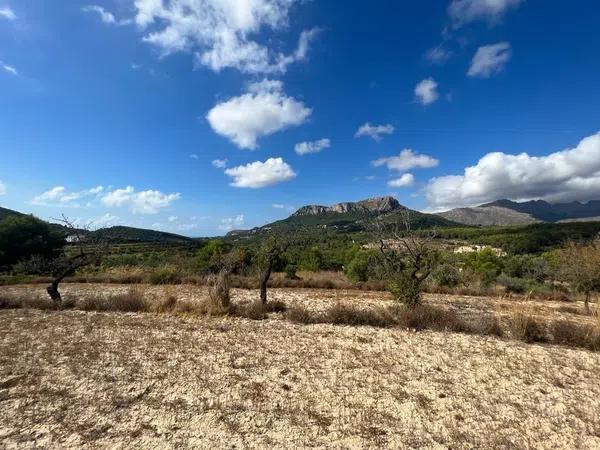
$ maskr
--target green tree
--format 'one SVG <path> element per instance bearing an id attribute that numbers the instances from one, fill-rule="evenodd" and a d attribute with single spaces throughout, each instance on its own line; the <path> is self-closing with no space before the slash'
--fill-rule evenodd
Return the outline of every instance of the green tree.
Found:
<path id="1" fill-rule="evenodd" d="M 9 216 L 0 221 L 0 267 L 8 268 L 18 262 L 36 256 L 45 259 L 51 259 L 57 256 L 65 244 L 64 236 L 57 232 L 53 231 L 48 224 L 32 216 Z"/>

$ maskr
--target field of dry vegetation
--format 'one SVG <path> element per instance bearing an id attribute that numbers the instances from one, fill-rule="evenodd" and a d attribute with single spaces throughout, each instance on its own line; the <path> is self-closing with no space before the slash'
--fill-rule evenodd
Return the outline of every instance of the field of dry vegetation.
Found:
<path id="1" fill-rule="evenodd" d="M 593 351 L 598 343 L 598 318 L 585 314 L 582 304 L 544 300 L 428 295 L 418 312 L 399 311 L 384 292 L 306 289 L 270 289 L 270 308 L 253 307 L 258 291 L 233 290 L 233 308 L 226 314 L 212 314 L 206 307 L 207 291 L 199 286 L 135 286 L 69 283 L 64 286 L 65 307 L 59 311 L 45 299 L 44 285 L 20 285 L 0 288 L 0 447 L 234 448 L 576 448 L 587 449 L 600 448 L 600 352 Z"/>

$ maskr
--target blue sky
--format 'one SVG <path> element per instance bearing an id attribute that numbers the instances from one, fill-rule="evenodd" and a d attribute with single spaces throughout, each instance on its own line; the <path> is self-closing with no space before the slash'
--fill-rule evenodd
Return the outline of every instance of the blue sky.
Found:
<path id="1" fill-rule="evenodd" d="M 392 194 L 409 207 L 430 211 L 477 204 L 505 197 L 517 200 L 582 201 L 600 198 L 600 32 L 597 26 L 600 4 L 593 0 L 448 0 L 345 2 L 285 0 L 99 0 L 60 2 L 37 0 L 0 0 L 0 205 L 49 219 L 64 214 L 82 223 L 131 225 L 197 236 L 222 234 L 232 228 L 247 228 L 288 216 L 293 208 L 312 203 L 327 204 Z"/>

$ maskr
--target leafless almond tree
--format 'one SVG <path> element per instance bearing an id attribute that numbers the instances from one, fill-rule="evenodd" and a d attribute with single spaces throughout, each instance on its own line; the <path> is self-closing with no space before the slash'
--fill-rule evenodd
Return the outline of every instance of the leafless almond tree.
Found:
<path id="1" fill-rule="evenodd" d="M 420 303 L 421 299 L 422 286 L 433 270 L 437 261 L 437 253 L 432 244 L 437 235 L 435 229 L 417 234 L 411 229 L 411 218 L 410 211 L 401 211 L 401 217 L 399 222 L 386 222 L 381 218 L 377 218 L 373 226 L 378 243 L 378 247 L 384 275 L 388 278 L 390 291 L 398 301 L 410 306 L 414 306 Z"/>
<path id="2" fill-rule="evenodd" d="M 73 222 L 63 215 L 61 219 L 56 219 L 56 221 L 62 224 L 68 231 L 68 237 L 73 248 L 67 248 L 62 255 L 55 259 L 51 263 L 51 268 L 53 278 L 51 283 L 46 289 L 48 294 L 53 301 L 58 302 L 62 302 L 62 297 L 59 290 L 59 284 L 68 276 L 72 275 L 78 270 L 86 266 L 99 263 L 103 255 L 108 252 L 108 242 L 104 239 L 94 237 L 90 230 L 89 226 L 78 228 Z"/>

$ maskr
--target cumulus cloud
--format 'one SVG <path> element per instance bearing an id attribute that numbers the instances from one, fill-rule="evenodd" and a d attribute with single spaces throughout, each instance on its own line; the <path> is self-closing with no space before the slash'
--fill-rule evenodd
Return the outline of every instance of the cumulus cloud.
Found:
<path id="1" fill-rule="evenodd" d="M 156 190 L 149 190 L 138 192 L 131 186 L 124 188 L 110 191 L 104 194 L 101 199 L 102 204 L 108 207 L 127 207 L 134 214 L 154 214 L 163 208 L 169 207 L 173 202 L 181 197 L 180 193 L 165 194 Z"/>
<path id="2" fill-rule="evenodd" d="M 250 84 L 247 93 L 218 104 L 209 111 L 206 117 L 210 125 L 215 132 L 227 138 L 243 149 L 254 149 L 258 147 L 257 140 L 263 136 L 267 136 L 291 126 L 301 125 L 311 115 L 312 110 L 299 101 L 286 95 L 283 91 L 283 84 L 279 81 L 265 79 L 260 82 Z"/>
<path id="3" fill-rule="evenodd" d="M 415 88 L 414 92 L 416 101 L 424 105 L 428 105 L 436 101 L 440 97 L 437 91 L 438 83 L 432 78 L 427 78 L 418 83 Z"/>
<path id="4" fill-rule="evenodd" d="M 258 161 L 244 165 L 231 168 L 225 170 L 225 174 L 233 178 L 231 186 L 242 188 L 261 188 L 291 180 L 297 176 L 293 169 L 279 157 L 277 158 L 270 158 L 263 162 Z"/>
<path id="5" fill-rule="evenodd" d="M 452 56 L 452 52 L 444 47 L 443 45 L 439 45 L 428 50 L 425 56 L 427 60 L 431 63 L 436 64 L 443 64 L 447 62 L 450 58 Z"/>
<path id="6" fill-rule="evenodd" d="M 312 153 L 316 153 L 320 152 L 325 149 L 329 148 L 331 143 L 330 139 L 324 138 L 319 140 L 311 142 L 305 142 L 297 143 L 294 148 L 295 152 L 299 155 L 303 155 Z"/>
<path id="7" fill-rule="evenodd" d="M 525 0 L 453 0 L 449 6 L 448 13 L 455 29 L 472 22 L 479 21 L 486 21 L 491 24 L 497 24 L 503 17 L 507 11 L 520 5 Z"/>
<path id="8" fill-rule="evenodd" d="M 224 168 L 227 166 L 228 160 L 226 159 L 214 159 L 211 164 L 216 168 Z"/>
<path id="9" fill-rule="evenodd" d="M 372 125 L 368 122 L 358 128 L 355 134 L 355 138 L 366 136 L 370 137 L 374 140 L 378 142 L 382 140 L 383 135 L 390 135 L 394 132 L 394 128 L 391 124 L 381 125 Z"/>
<path id="10" fill-rule="evenodd" d="M 0 179 L 0 195 L 5 195 L 7 191 L 7 187 L 5 183 L 3 183 Z"/>
<path id="11" fill-rule="evenodd" d="M 409 187 L 414 185 L 415 179 L 413 175 L 409 173 L 405 173 L 397 179 L 391 180 L 387 183 L 389 187 Z"/>
<path id="12" fill-rule="evenodd" d="M 465 168 L 464 174 L 438 177 L 431 179 L 425 190 L 426 196 L 431 208 L 438 210 L 462 206 L 470 206 L 505 198 L 520 201 L 535 199 L 541 199 L 551 202 L 600 199 L 600 133 L 582 139 L 576 147 L 552 153 L 546 156 L 531 156 L 526 153 L 516 154 L 508 154 L 500 152 L 488 153 L 479 160 L 476 165 Z"/>
<path id="13" fill-rule="evenodd" d="M 114 25 L 118 26 L 127 25 L 132 23 L 132 21 L 127 19 L 121 20 L 117 20 L 113 14 L 101 6 L 95 5 L 90 5 L 82 7 L 82 12 L 97 14 L 100 18 L 103 23 L 107 25 Z"/>
<path id="14" fill-rule="evenodd" d="M 120 218 L 107 212 L 105 214 L 89 220 L 87 226 L 95 228 L 104 228 L 116 225 L 119 222 Z"/>
<path id="15" fill-rule="evenodd" d="M 479 47 L 472 60 L 471 65 L 467 74 L 470 77 L 488 78 L 492 75 L 497 73 L 503 70 L 506 64 L 510 59 L 512 55 L 511 45 L 507 42 L 503 42 L 495 44 Z"/>
<path id="16" fill-rule="evenodd" d="M 9 7 L 0 7 L 0 18 L 8 20 L 16 20 L 17 17 L 13 10 Z"/>
<path id="17" fill-rule="evenodd" d="M 372 161 L 372 166 L 379 167 L 385 165 L 389 170 L 406 171 L 415 168 L 430 168 L 435 167 L 439 164 L 438 160 L 428 155 L 416 153 L 411 149 L 405 149 L 397 156 L 385 157 Z"/>
<path id="18" fill-rule="evenodd" d="M 80 191 L 69 191 L 63 186 L 56 186 L 38 195 L 33 198 L 30 203 L 35 205 L 53 207 L 63 207 L 76 208 L 81 207 L 81 201 L 87 198 L 97 197 L 99 195 L 104 191 L 104 187 L 100 186 Z"/>
<path id="19" fill-rule="evenodd" d="M 318 29 L 306 30 L 300 34 L 296 50 L 288 54 L 270 49 L 267 45 L 259 43 L 257 39 L 266 29 L 275 32 L 285 29 L 288 24 L 290 7 L 302 0 L 252 0 L 248 1 L 174 0 L 167 2 L 156 0 L 136 0 L 134 4 L 136 9 L 135 21 L 138 27 L 146 32 L 143 40 L 159 48 L 164 55 L 181 51 L 193 51 L 198 63 L 217 71 L 227 68 L 234 68 L 247 73 L 284 73 L 290 64 L 306 58 L 312 40 L 318 33 Z"/>
<path id="20" fill-rule="evenodd" d="M 17 69 L 13 66 L 6 64 L 1 61 L 0 62 L 0 68 L 6 72 L 11 74 L 12 75 L 16 76 L 19 74 L 18 73 Z"/>
<path id="21" fill-rule="evenodd" d="M 221 219 L 221 223 L 218 228 L 225 231 L 230 231 L 236 228 L 239 228 L 243 226 L 245 222 L 245 218 L 243 214 L 238 215 L 238 216 L 230 218 L 225 218 Z"/>

